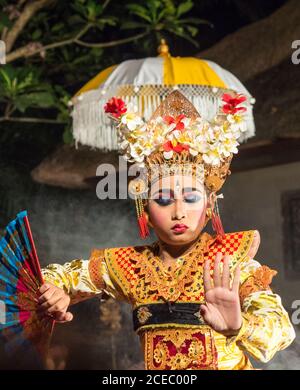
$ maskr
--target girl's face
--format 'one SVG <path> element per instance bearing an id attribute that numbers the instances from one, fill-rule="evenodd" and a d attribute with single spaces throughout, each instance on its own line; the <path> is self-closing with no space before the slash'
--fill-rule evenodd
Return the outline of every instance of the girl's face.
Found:
<path id="1" fill-rule="evenodd" d="M 194 177 L 182 175 L 175 175 L 162 178 L 151 186 L 151 191 L 148 203 L 148 209 L 149 221 L 153 227 L 157 236 L 164 242 L 170 245 L 178 245 L 187 244 L 196 240 L 206 223 L 205 219 L 206 215 L 207 197 L 204 185 Z"/>

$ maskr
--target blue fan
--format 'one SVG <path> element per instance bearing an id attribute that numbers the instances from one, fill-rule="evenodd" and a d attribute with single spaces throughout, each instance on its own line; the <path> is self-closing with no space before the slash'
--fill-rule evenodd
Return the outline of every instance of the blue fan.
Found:
<path id="1" fill-rule="evenodd" d="M 28 219 L 27 212 L 23 211 L 18 214 L 15 220 L 11 221 L 6 228 L 4 235 L 0 242 L 0 335 L 4 343 L 4 347 L 9 356 L 24 354 L 28 355 L 29 352 L 34 355 L 37 361 L 44 362 L 50 341 L 55 321 L 51 317 L 41 314 L 37 311 L 38 303 L 37 301 L 39 294 L 38 290 L 43 283 L 43 279 Z"/>

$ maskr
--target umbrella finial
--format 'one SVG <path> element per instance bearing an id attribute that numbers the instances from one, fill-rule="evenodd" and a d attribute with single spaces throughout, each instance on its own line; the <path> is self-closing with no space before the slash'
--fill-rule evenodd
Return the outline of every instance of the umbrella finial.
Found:
<path id="1" fill-rule="evenodd" d="M 169 48 L 169 46 L 167 44 L 165 39 L 161 39 L 160 44 L 158 48 L 159 57 L 160 56 L 165 56 L 170 57 Z"/>

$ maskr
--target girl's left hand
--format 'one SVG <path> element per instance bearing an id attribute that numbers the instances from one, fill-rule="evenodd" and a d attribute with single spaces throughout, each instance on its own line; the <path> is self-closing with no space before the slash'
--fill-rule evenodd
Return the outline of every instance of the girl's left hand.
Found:
<path id="1" fill-rule="evenodd" d="M 204 319 L 214 330 L 227 336 L 229 336 L 237 334 L 242 325 L 242 316 L 239 295 L 240 269 L 237 265 L 234 275 L 232 286 L 230 288 L 230 272 L 229 268 L 230 256 L 226 255 L 224 257 L 222 276 L 220 270 L 220 262 L 222 258 L 222 253 L 217 253 L 214 264 L 213 283 L 210 274 L 210 265 L 209 261 L 205 261 L 204 270 L 204 287 L 206 304 L 201 305 L 200 312 Z"/>

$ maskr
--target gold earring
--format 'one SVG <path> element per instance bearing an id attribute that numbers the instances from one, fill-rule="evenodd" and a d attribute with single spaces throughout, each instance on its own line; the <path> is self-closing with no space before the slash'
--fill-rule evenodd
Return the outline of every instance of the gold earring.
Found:
<path id="1" fill-rule="evenodd" d="M 137 219 L 139 228 L 140 237 L 144 239 L 148 237 L 150 233 L 149 233 L 146 216 L 143 203 L 143 195 L 146 190 L 146 183 L 141 179 L 134 179 L 129 183 L 128 190 L 133 196 L 134 194 L 137 215 Z"/>
<path id="2" fill-rule="evenodd" d="M 206 216 L 210 219 L 212 216 L 212 209 L 211 208 L 207 208 L 206 211 Z"/>

